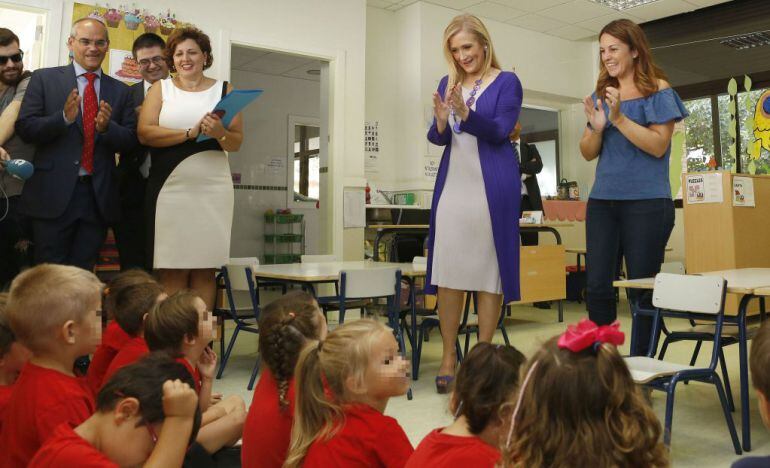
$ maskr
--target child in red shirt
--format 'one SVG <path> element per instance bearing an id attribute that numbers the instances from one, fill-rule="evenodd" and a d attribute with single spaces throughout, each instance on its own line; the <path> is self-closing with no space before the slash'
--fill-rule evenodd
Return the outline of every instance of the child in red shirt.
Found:
<path id="1" fill-rule="evenodd" d="M 94 468 L 126 466 L 163 467 L 182 466 L 188 443 L 193 439 L 200 421 L 200 414 L 197 404 L 197 396 L 190 386 L 192 382 L 185 369 L 166 355 L 161 354 L 148 357 L 119 371 L 104 385 L 97 398 L 97 412 L 76 428 L 63 424 L 57 427 L 30 462 L 29 467 L 40 468 L 73 466 Z"/>
<path id="2" fill-rule="evenodd" d="M 95 396 L 105 379 L 105 374 L 111 362 L 123 346 L 131 339 L 131 335 L 125 332 L 116 320 L 115 307 L 115 299 L 122 290 L 128 287 L 139 284 L 158 284 L 153 277 L 143 270 L 134 269 L 119 273 L 105 289 L 103 309 L 109 318 L 114 319 L 107 325 L 102 338 L 102 342 L 94 353 L 86 375 L 87 381 Z"/>
<path id="3" fill-rule="evenodd" d="M 11 395 L 14 383 L 15 383 L 23 366 L 29 359 L 31 354 L 27 348 L 16 340 L 15 336 L 9 326 L 5 315 L 5 311 L 8 295 L 7 293 L 0 293 L 0 432 L 2 432 L 2 422 L 5 410 Z"/>
<path id="4" fill-rule="evenodd" d="M 243 467 L 281 468 L 288 452 L 294 409 L 294 369 L 300 352 L 308 340 L 324 339 L 327 331 L 326 322 L 314 298 L 306 292 L 294 292 L 281 297 L 264 307 L 259 318 L 260 341 L 259 350 L 265 366 L 253 394 L 252 401 L 244 427 L 242 445 L 241 459 Z"/>
<path id="5" fill-rule="evenodd" d="M 77 358 L 94 352 L 101 338 L 101 294 L 103 285 L 92 273 L 75 267 L 49 264 L 43 264 L 27 270 L 16 277 L 12 284 L 7 309 L 7 318 L 15 336 L 33 353 L 30 361 L 24 366 L 16 383 L 7 408 L 0 437 L 0 467 L 24 467 L 57 426 L 63 423 L 75 426 L 86 420 L 95 410 L 93 394 L 84 382 L 74 376 L 72 369 Z"/>
<path id="6" fill-rule="evenodd" d="M 512 347 L 479 342 L 468 354 L 460 366 L 450 404 L 450 410 L 455 416 L 455 421 L 447 427 L 434 430 L 424 438 L 406 464 L 407 468 L 433 467 L 438 468 L 462 467 L 493 468 L 501 458 L 500 452 L 502 429 L 509 416 L 502 409 L 511 399 L 518 387 L 519 371 L 526 358 L 518 351 Z"/>
<path id="7" fill-rule="evenodd" d="M 233 446 L 242 436 L 246 412 L 244 401 L 238 396 L 232 396 L 212 405 L 212 384 L 217 361 L 216 354 L 207 345 L 215 338 L 213 315 L 206 307 L 205 302 L 190 291 L 180 291 L 166 299 L 148 313 L 144 326 L 145 339 L 150 351 L 165 351 L 173 356 L 186 367 L 193 378 L 198 395 L 202 418 L 201 429 L 196 440 L 208 454 L 212 454 L 227 446 Z"/>
<path id="8" fill-rule="evenodd" d="M 284 466 L 292 468 L 301 466 L 307 468 L 335 466 L 356 467 L 403 467 L 413 452 L 413 448 L 406 435 L 396 420 L 383 414 L 390 397 L 404 395 L 409 388 L 408 363 L 398 351 L 398 345 L 391 330 L 381 323 L 371 320 L 360 320 L 346 323 L 330 333 L 324 341 L 309 344 L 300 355 L 295 373 L 297 390 L 295 416 L 289 453 Z"/>
<path id="9" fill-rule="evenodd" d="M 113 312 L 115 321 L 129 338 L 115 356 L 104 374 L 104 383 L 119 369 L 137 361 L 145 355 L 149 353 L 149 349 L 144 339 L 144 329 L 143 322 L 150 310 L 167 297 L 158 283 L 143 283 L 127 286 L 115 294 L 109 293 L 113 299 Z"/>

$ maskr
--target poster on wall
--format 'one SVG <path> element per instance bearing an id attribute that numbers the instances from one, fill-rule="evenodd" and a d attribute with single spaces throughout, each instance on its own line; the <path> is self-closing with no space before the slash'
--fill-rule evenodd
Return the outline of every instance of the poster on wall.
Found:
<path id="1" fill-rule="evenodd" d="M 139 67 L 130 50 L 113 49 L 109 51 L 109 75 L 128 84 L 133 84 L 142 81 L 142 77 L 140 72 Z"/>
<path id="2" fill-rule="evenodd" d="M 130 85 L 141 81 L 138 64 L 130 52 L 135 39 L 145 32 L 152 32 L 158 35 L 166 41 L 171 33 L 178 27 L 187 25 L 177 21 L 175 15 L 170 12 L 153 14 L 148 9 L 140 10 L 136 8 L 109 8 L 79 3 L 74 3 L 73 10 L 72 22 L 86 17 L 95 18 L 107 25 L 110 41 L 110 52 L 105 58 L 102 64 L 102 71 L 117 79 Z"/>
<path id="3" fill-rule="evenodd" d="M 733 178 L 733 190 L 732 194 L 733 206 L 738 207 L 755 207 L 755 203 L 753 179 L 749 177 L 735 176 Z"/>
<path id="4" fill-rule="evenodd" d="M 365 121 L 365 128 L 364 142 L 365 152 L 365 172 L 379 172 L 379 166 L 378 162 L 380 149 L 379 144 L 379 121 Z"/>
<path id="5" fill-rule="evenodd" d="M 688 204 L 709 203 L 720 203 L 723 201 L 722 178 L 722 173 L 699 173 L 695 174 L 690 174 L 686 176 L 686 184 L 687 196 L 686 200 Z"/>

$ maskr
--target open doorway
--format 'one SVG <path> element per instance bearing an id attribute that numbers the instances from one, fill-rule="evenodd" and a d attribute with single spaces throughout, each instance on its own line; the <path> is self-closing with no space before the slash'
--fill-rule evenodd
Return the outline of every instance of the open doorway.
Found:
<path id="1" fill-rule="evenodd" d="M 45 12 L 35 11 L 31 9 L 5 6 L 0 6 L 0 18 L 2 18 L 2 27 L 9 29 L 15 33 L 19 38 L 20 43 L 19 46 L 23 53 L 24 70 L 34 71 L 43 65 L 44 36 L 46 16 Z"/>
<path id="2" fill-rule="evenodd" d="M 256 102 L 244 111 L 244 141 L 240 151 L 231 157 L 230 164 L 236 189 L 235 213 L 231 256 L 257 256 L 268 263 L 298 261 L 301 254 L 319 254 L 332 252 L 328 236 L 330 219 L 322 208 L 331 202 L 331 189 L 328 185 L 328 123 L 329 63 L 320 59 L 237 45 L 233 45 L 231 52 L 231 79 L 235 87 L 241 89 L 261 89 L 265 91 Z M 302 217 L 295 225 L 277 226 L 265 221 L 265 213 L 286 209 Z"/>

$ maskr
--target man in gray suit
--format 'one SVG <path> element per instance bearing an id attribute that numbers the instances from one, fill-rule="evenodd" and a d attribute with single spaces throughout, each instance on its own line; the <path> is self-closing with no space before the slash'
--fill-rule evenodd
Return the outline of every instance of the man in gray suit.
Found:
<path id="1" fill-rule="evenodd" d="M 122 270 L 134 268 L 149 268 L 147 264 L 144 203 L 147 179 L 150 165 L 149 148 L 140 145 L 136 150 L 121 155 L 118 167 L 119 173 L 119 187 L 122 218 L 114 227 Z M 168 77 L 169 69 L 165 57 L 165 43 L 161 37 L 153 33 L 144 33 L 134 41 L 132 49 L 133 56 L 137 60 L 143 80 L 130 88 L 138 116 L 147 91 L 153 83 Z"/>

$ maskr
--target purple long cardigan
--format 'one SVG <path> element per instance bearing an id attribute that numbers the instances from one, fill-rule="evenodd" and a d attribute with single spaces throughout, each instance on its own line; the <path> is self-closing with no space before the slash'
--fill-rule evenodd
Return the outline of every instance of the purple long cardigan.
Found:
<path id="1" fill-rule="evenodd" d="M 476 111 L 471 110 L 466 121 L 460 125 L 462 131 L 477 137 L 481 167 L 490 214 L 494 241 L 505 302 L 520 300 L 519 265 L 520 247 L 519 226 L 521 183 L 515 150 L 509 140 L 509 135 L 518 120 L 521 107 L 523 92 L 519 78 L 512 72 L 501 72 L 476 101 Z M 428 255 L 426 292 L 436 294 L 437 288 L 432 282 L 433 247 L 435 236 L 435 219 L 439 202 L 447 177 L 451 149 L 452 131 L 449 123 L 443 133 L 438 133 L 435 117 L 427 136 L 431 143 L 445 147 L 438 171 L 431 208 L 428 242 Z M 444 96 L 448 79 L 446 75 L 441 81 L 438 88 L 439 95 Z M 462 270 L 463 265 L 454 265 Z"/>

